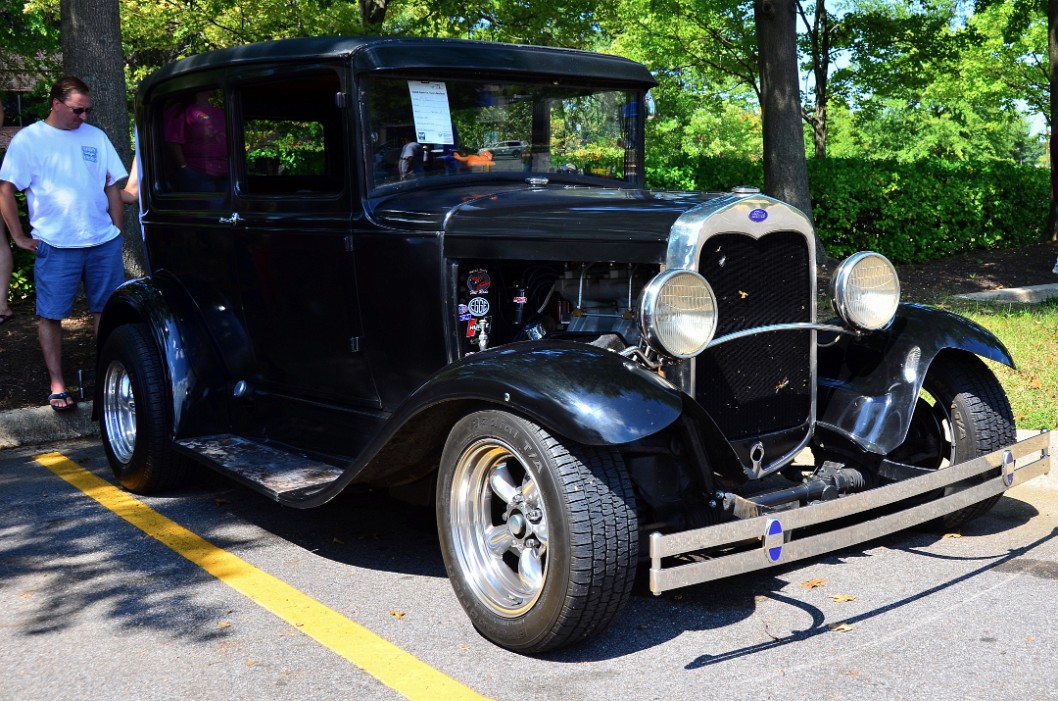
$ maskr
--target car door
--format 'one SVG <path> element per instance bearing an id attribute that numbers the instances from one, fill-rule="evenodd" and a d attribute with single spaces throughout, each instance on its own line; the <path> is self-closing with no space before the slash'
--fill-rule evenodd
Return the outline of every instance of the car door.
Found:
<path id="1" fill-rule="evenodd" d="M 236 275 L 241 307 L 254 357 L 254 376 L 247 379 L 258 391 L 292 400 L 377 409 L 380 405 L 363 346 L 351 224 L 356 219 L 355 168 L 351 158 L 352 113 L 344 107 L 344 66 L 319 64 L 295 68 L 267 68 L 241 76 L 231 87 L 234 116 L 234 185 L 229 223 L 235 239 Z"/>

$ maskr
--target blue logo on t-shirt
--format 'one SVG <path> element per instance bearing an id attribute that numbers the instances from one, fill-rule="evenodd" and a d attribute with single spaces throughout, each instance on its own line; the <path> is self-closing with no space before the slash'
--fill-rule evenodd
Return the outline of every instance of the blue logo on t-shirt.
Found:
<path id="1" fill-rule="evenodd" d="M 88 146 L 82 146 L 82 155 L 84 160 L 88 162 L 95 163 L 98 161 L 98 152 L 97 148 Z"/>

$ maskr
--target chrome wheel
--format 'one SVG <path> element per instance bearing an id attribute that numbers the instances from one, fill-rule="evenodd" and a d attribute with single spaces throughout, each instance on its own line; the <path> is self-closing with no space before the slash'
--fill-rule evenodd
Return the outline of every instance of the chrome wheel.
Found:
<path id="1" fill-rule="evenodd" d="M 537 602 L 546 579 L 548 564 L 548 517 L 536 478 L 513 448 L 501 441 L 481 440 L 469 446 L 457 460 L 452 486 L 453 517 L 448 526 L 455 553 L 468 577 L 468 585 L 483 603 L 499 615 L 509 617 L 521 615 Z"/>
<path id="2" fill-rule="evenodd" d="M 455 593 L 477 630 L 497 645 L 523 653 L 538 653 L 582 641 L 606 627 L 630 596 L 638 554 L 638 523 L 633 489 L 620 454 L 610 448 L 566 443 L 531 421 L 504 411 L 482 410 L 463 417 L 452 428 L 443 451 L 438 474 L 436 510 L 441 551 Z"/>
<path id="3" fill-rule="evenodd" d="M 107 366 L 102 393 L 102 418 L 110 445 L 116 459 L 122 463 L 128 463 L 133 455 L 136 443 L 136 404 L 130 376 L 123 363 L 115 360 Z"/>
<path id="4" fill-rule="evenodd" d="M 100 390 L 100 424 L 102 443 L 111 467 L 119 483 L 128 490 L 144 494 L 178 487 L 185 480 L 187 471 L 184 461 L 172 451 L 171 392 L 159 353 L 145 325 L 130 324 L 117 327 L 106 339 L 100 352 L 99 366 L 102 379 Z"/>

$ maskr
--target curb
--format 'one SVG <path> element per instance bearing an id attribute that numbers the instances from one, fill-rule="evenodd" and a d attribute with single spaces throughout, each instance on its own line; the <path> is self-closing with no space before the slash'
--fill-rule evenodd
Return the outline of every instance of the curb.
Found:
<path id="1" fill-rule="evenodd" d="M 92 420 L 92 401 L 78 403 L 76 410 L 63 413 L 57 412 L 46 406 L 24 409 L 17 409 L 0 412 L 0 449 L 12 448 L 27 445 L 39 445 L 57 441 L 99 435 L 98 424 Z"/>
<path id="2" fill-rule="evenodd" d="M 995 302 L 1010 302 L 1032 304 L 1058 297 L 1058 283 L 1047 284 L 1015 288 L 1011 288 L 955 295 L 956 298 L 971 300 Z"/>

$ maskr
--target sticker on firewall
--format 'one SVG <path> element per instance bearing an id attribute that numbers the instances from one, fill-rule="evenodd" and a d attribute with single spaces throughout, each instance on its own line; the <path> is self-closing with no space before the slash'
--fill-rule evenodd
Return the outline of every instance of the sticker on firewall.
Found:
<path id="1" fill-rule="evenodd" d="M 471 314 L 476 317 L 481 317 L 487 315 L 490 309 L 490 305 L 487 299 L 483 297 L 474 297 L 469 300 L 468 309 Z"/>
<path id="2" fill-rule="evenodd" d="M 483 269 L 478 269 L 469 272 L 466 282 L 469 291 L 473 294 L 488 294 L 489 288 L 491 284 L 491 278 L 487 271 Z"/>

